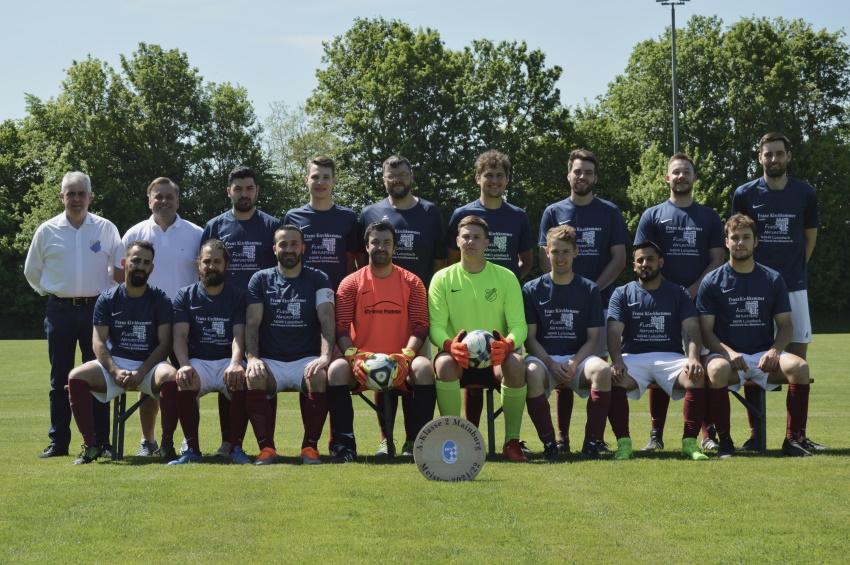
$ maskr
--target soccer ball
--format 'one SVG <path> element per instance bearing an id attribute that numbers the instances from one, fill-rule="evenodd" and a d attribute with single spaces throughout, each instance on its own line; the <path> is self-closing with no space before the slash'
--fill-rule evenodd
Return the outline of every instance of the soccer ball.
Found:
<path id="1" fill-rule="evenodd" d="M 475 330 L 468 333 L 462 342 L 467 345 L 470 354 L 469 361 L 469 367 L 475 369 L 483 369 L 491 366 L 491 356 L 490 354 L 491 344 L 494 339 L 493 335 L 486 331 L 482 330 Z"/>
<path id="2" fill-rule="evenodd" d="M 364 384 L 370 389 L 377 392 L 382 392 L 390 390 L 395 387 L 395 381 L 398 374 L 398 366 L 395 360 L 385 354 L 375 354 L 364 362 L 367 374 L 367 378 Z"/>

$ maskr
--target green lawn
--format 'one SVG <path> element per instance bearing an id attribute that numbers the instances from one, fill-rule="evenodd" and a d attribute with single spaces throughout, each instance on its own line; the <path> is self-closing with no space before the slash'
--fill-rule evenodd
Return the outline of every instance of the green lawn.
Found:
<path id="1" fill-rule="evenodd" d="M 45 341 L 0 341 L 3 388 L 0 392 L 0 538 L 0 562 L 289 562 L 536 563 L 540 562 L 653 563 L 848 563 L 850 554 L 845 545 L 850 529 L 850 455 L 847 427 L 850 399 L 842 384 L 850 335 L 817 335 L 809 353 L 814 378 L 808 427 L 811 438 L 834 448 L 827 453 L 800 460 L 783 459 L 778 452 L 784 433 L 784 393 L 768 394 L 768 456 L 749 454 L 723 461 L 693 462 L 679 459 L 677 452 L 682 403 L 671 404 L 666 452 L 628 462 L 582 462 L 574 454 L 561 464 L 487 462 L 475 482 L 451 484 L 425 481 L 410 462 L 379 463 L 368 457 L 363 464 L 303 467 L 295 464 L 302 432 L 295 394 L 280 395 L 277 438 L 285 463 L 268 467 L 238 467 L 212 462 L 167 468 L 153 459 L 127 458 L 123 463 L 100 462 L 82 467 L 71 466 L 72 458 L 35 459 L 46 445 L 48 374 Z M 362 454 L 372 454 L 379 443 L 374 414 L 356 398 L 358 443 Z M 216 401 L 208 396 L 202 400 L 201 448 L 212 452 L 218 445 Z M 633 439 L 638 448 L 649 438 L 646 399 L 631 404 Z M 733 434 L 740 445 L 746 435 L 746 417 L 733 399 Z M 584 424 L 584 404 L 577 402 L 572 428 L 574 445 L 580 445 Z M 137 419 L 132 419 L 127 436 L 128 451 L 134 454 L 138 440 Z M 527 416 L 522 433 L 536 451 L 541 447 Z M 248 454 L 256 454 L 255 444 L 246 442 Z M 72 446 L 81 443 L 75 431 Z"/>

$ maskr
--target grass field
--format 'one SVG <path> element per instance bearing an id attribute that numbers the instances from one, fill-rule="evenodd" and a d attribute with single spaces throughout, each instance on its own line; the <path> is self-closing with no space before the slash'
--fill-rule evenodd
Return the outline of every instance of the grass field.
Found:
<path id="1" fill-rule="evenodd" d="M 692 462 L 678 458 L 682 403 L 671 404 L 665 452 L 627 462 L 583 462 L 574 454 L 558 465 L 537 459 L 525 465 L 489 460 L 475 482 L 451 484 L 425 481 L 409 461 L 377 462 L 368 456 L 363 463 L 304 467 L 295 464 L 302 431 L 296 395 L 284 394 L 279 403 L 277 441 L 285 463 L 268 467 L 238 466 L 212 462 L 167 468 L 155 460 L 129 457 L 122 463 L 100 462 L 82 467 L 71 466 L 72 458 L 35 459 L 48 442 L 46 341 L 0 341 L 3 387 L 0 391 L 0 540 L 0 563 L 152 562 L 179 563 L 229 562 L 452 563 L 850 563 L 850 457 L 848 427 L 850 396 L 842 386 L 850 335 L 817 335 L 809 353 L 813 377 L 808 429 L 814 441 L 834 447 L 830 452 L 796 461 L 778 455 L 785 423 L 784 393 L 768 393 L 768 456 L 749 454 L 722 461 Z M 361 454 L 372 454 L 379 441 L 374 414 L 357 398 L 355 427 Z M 212 396 L 202 399 L 201 448 L 212 452 L 218 445 L 216 403 Z M 632 402 L 632 434 L 636 448 L 648 440 L 647 402 Z M 740 445 L 746 435 L 746 417 L 733 399 L 733 436 Z M 577 402 L 572 427 L 573 445 L 580 445 L 584 424 L 584 403 Z M 135 418 L 127 430 L 128 452 L 135 453 L 139 430 Z M 526 415 L 522 433 L 536 451 L 542 448 Z M 246 441 L 248 454 L 256 454 L 256 444 Z M 75 430 L 71 446 L 82 443 Z"/>

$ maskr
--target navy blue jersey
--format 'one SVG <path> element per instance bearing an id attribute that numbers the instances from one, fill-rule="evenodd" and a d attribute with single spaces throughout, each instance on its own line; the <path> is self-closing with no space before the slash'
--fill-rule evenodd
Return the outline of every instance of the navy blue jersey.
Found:
<path id="1" fill-rule="evenodd" d="M 600 291 L 596 284 L 578 275 L 567 285 L 556 284 L 548 273 L 525 284 L 522 290 L 527 325 L 536 324 L 536 339 L 549 355 L 574 355 L 587 342 L 587 328 L 605 327 Z"/>
<path id="2" fill-rule="evenodd" d="M 444 225 L 440 211 L 433 203 L 420 198 L 417 204 L 409 209 L 396 209 L 385 199 L 362 209 L 358 224 L 358 252 L 366 253 L 364 238 L 365 230 L 371 223 L 378 221 L 386 221 L 393 225 L 399 240 L 393 255 L 393 263 L 415 274 L 428 289 L 433 275 L 433 260 L 445 259 L 446 255 L 444 243 Z"/>
<path id="3" fill-rule="evenodd" d="M 763 177 L 737 188 L 733 196 L 732 213 L 742 213 L 752 218 L 756 224 L 756 236 L 758 240 L 754 256 L 756 261 L 778 272 L 782 277 L 789 291 L 805 290 L 807 286 L 807 269 L 805 255 L 805 230 L 820 227 L 820 221 L 816 193 L 811 185 L 789 177 L 783 190 L 770 190 Z"/>
<path id="4" fill-rule="evenodd" d="M 228 267 L 228 280 L 237 287 L 247 289 L 251 276 L 259 270 L 276 266 L 277 262 L 273 249 L 274 241 L 274 234 L 281 225 L 280 220 L 256 209 L 251 218 L 244 221 L 237 220 L 230 210 L 207 222 L 201 240 L 201 244 L 211 238 L 223 240 L 231 255 L 231 261 Z"/>
<path id="5" fill-rule="evenodd" d="M 774 315 L 792 311 L 783 278 L 775 271 L 757 263 L 751 273 L 738 273 L 727 263 L 706 276 L 699 288 L 697 306 L 700 314 L 715 316 L 714 331 L 720 341 L 740 353 L 753 354 L 768 350 L 774 342 Z"/>
<path id="6" fill-rule="evenodd" d="M 684 288 L 663 279 L 659 288 L 651 291 L 644 289 L 636 280 L 615 289 L 610 302 L 608 313 L 608 320 L 614 320 L 625 324 L 622 341 L 622 352 L 633 354 L 656 352 L 663 352 L 684 354 L 682 343 L 682 322 L 699 314 L 692 300 Z"/>
<path id="7" fill-rule="evenodd" d="M 669 200 L 646 210 L 641 217 L 634 241 L 635 245 L 647 239 L 657 244 L 661 249 L 664 262 L 661 273 L 667 280 L 687 288 L 697 280 L 710 263 L 709 250 L 716 248 L 725 248 L 724 228 L 719 215 L 715 210 L 695 202 L 688 207 L 680 208 Z"/>
<path id="8" fill-rule="evenodd" d="M 172 310 L 171 303 L 162 290 L 148 285 L 142 296 L 133 298 L 127 295 L 124 283 L 101 294 L 96 303 L 93 316 L 94 326 L 105 326 L 109 327 L 107 346 L 112 356 L 139 361 L 145 361 L 159 344 L 157 332 L 159 325 L 172 323 Z"/>
<path id="9" fill-rule="evenodd" d="M 308 204 L 288 211 L 284 218 L 284 224 L 296 225 L 303 231 L 306 248 L 301 263 L 321 270 L 329 276 L 333 290 L 337 289 L 340 283 L 348 274 L 346 252 L 357 253 L 357 216 L 353 210 L 335 204 L 328 210 L 316 210 Z"/>
<path id="10" fill-rule="evenodd" d="M 547 207 L 541 219 L 538 244 L 546 247 L 546 233 L 550 228 L 560 225 L 568 224 L 576 230 L 576 242 L 579 252 L 573 263 L 573 272 L 595 282 L 611 260 L 610 248 L 617 245 L 626 245 L 628 238 L 625 224 L 617 206 L 608 201 L 594 197 L 590 204 L 583 206 L 577 206 L 568 198 Z M 613 289 L 610 284 L 606 289 L 600 289 L 604 307 L 608 304 Z"/>
<path id="11" fill-rule="evenodd" d="M 445 242 L 447 249 L 459 250 L 456 240 L 458 233 L 458 225 L 463 218 L 471 215 L 479 217 L 488 223 L 490 244 L 485 251 L 485 258 L 489 261 L 510 270 L 520 277 L 518 254 L 533 248 L 530 223 L 527 213 L 523 209 L 503 201 L 501 207 L 497 209 L 486 209 L 478 199 L 466 205 L 458 208 L 453 213 L 450 220 Z"/>
<path id="12" fill-rule="evenodd" d="M 210 295 L 206 293 L 201 282 L 195 284 L 179 289 L 173 301 L 173 323 L 189 323 L 189 331 L 187 339 L 189 357 L 206 360 L 216 360 L 230 358 L 232 354 L 233 326 L 244 325 L 246 321 L 246 292 L 227 281 L 218 295 Z"/>
<path id="13" fill-rule="evenodd" d="M 317 312 L 317 305 L 326 302 L 333 302 L 334 294 L 328 276 L 318 269 L 302 266 L 299 276 L 292 278 L 284 278 L 276 267 L 259 271 L 252 277 L 249 285 L 247 301 L 249 305 L 259 303 L 264 305 L 262 321 L 259 328 L 259 353 L 261 357 L 285 362 L 294 361 L 310 356 L 318 356 L 321 351 L 321 326 Z"/>

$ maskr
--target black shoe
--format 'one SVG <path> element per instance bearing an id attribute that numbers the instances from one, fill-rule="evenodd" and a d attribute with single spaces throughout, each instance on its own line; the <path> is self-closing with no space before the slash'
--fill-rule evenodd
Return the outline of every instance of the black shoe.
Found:
<path id="1" fill-rule="evenodd" d="M 721 439 L 718 446 L 717 451 L 717 458 L 729 458 L 734 456 L 735 452 L 735 447 L 733 442 L 730 437 L 726 439 Z"/>
<path id="2" fill-rule="evenodd" d="M 113 448 L 111 444 L 107 442 L 97 445 L 101 452 L 101 457 L 106 458 L 113 458 Z"/>
<path id="3" fill-rule="evenodd" d="M 582 458 L 585 460 L 601 460 L 602 457 L 599 451 L 598 444 L 594 442 L 585 442 L 581 452 Z"/>
<path id="4" fill-rule="evenodd" d="M 614 453 L 614 449 L 613 451 L 608 444 L 603 439 L 602 441 L 596 442 L 596 444 L 597 448 L 600 453 Z"/>
<path id="5" fill-rule="evenodd" d="M 814 442 L 804 435 L 800 435 L 798 439 L 798 444 L 805 449 L 811 451 L 824 451 L 829 450 L 829 447 L 819 444 Z"/>
<path id="6" fill-rule="evenodd" d="M 41 458 L 47 458 L 61 456 L 69 456 L 68 448 L 63 449 L 58 447 L 54 444 L 50 444 L 44 451 L 44 452 L 36 457 Z"/>
<path id="7" fill-rule="evenodd" d="M 167 463 L 178 459 L 179 455 L 177 454 L 175 449 L 173 443 L 166 444 L 165 441 L 160 447 L 159 453 L 164 462 Z"/>
<path id="8" fill-rule="evenodd" d="M 355 451 L 349 448 L 344 446 L 340 446 L 336 456 L 329 463 L 335 464 L 339 464 L 357 461 L 357 455 Z"/>
<path id="9" fill-rule="evenodd" d="M 782 451 L 783 455 L 791 457 L 802 457 L 811 456 L 812 454 L 801 446 L 797 440 L 791 439 L 785 439 L 782 445 Z"/>
<path id="10" fill-rule="evenodd" d="M 544 449 L 543 456 L 544 460 L 551 462 L 555 462 L 559 460 L 560 451 L 556 442 L 551 442 L 544 445 Z"/>
<path id="11" fill-rule="evenodd" d="M 557 441 L 557 446 L 559 453 L 566 454 L 570 454 L 570 443 L 569 438 L 565 438 L 567 439 L 562 439 Z"/>
<path id="12" fill-rule="evenodd" d="M 757 441 L 755 436 L 751 435 L 738 449 L 740 451 L 758 451 L 756 445 L 756 441 Z"/>
<path id="13" fill-rule="evenodd" d="M 650 439 L 646 446 L 640 450 L 642 451 L 649 451 L 662 450 L 664 449 L 663 434 L 657 430 L 653 429 L 650 433 Z"/>
<path id="14" fill-rule="evenodd" d="M 521 449 L 524 455 L 528 456 L 533 455 L 533 451 L 529 448 L 527 446 L 525 441 L 521 439 L 520 443 Z"/>
<path id="15" fill-rule="evenodd" d="M 718 435 L 715 427 L 713 424 L 706 427 L 706 431 L 708 435 L 707 437 L 719 443 Z"/>
<path id="16" fill-rule="evenodd" d="M 91 446 L 93 447 L 82 445 L 83 450 L 72 464 L 76 465 L 89 464 L 97 459 L 101 456 L 101 452 L 100 448 L 96 446 Z"/>

